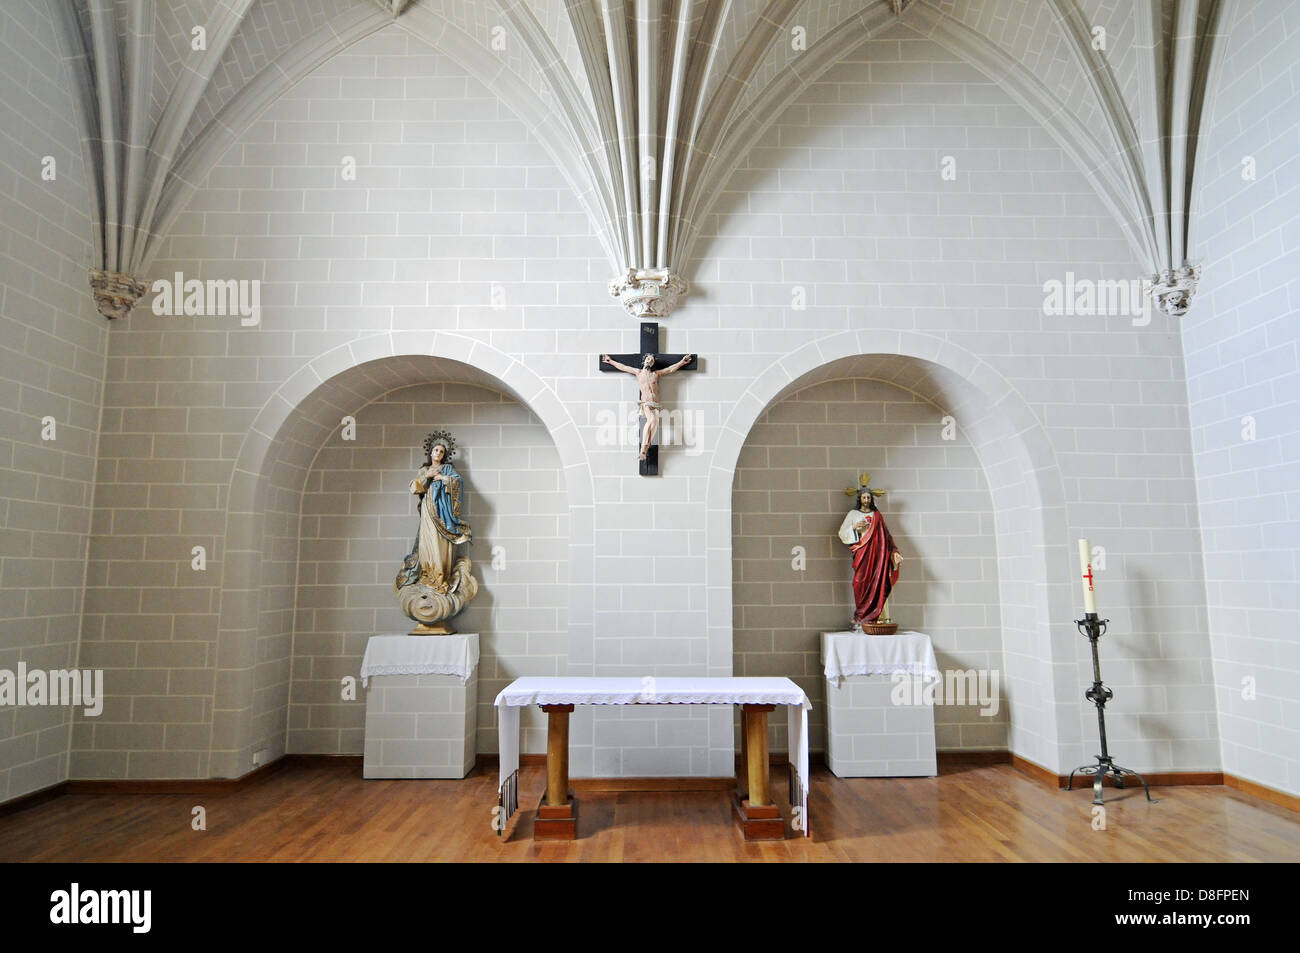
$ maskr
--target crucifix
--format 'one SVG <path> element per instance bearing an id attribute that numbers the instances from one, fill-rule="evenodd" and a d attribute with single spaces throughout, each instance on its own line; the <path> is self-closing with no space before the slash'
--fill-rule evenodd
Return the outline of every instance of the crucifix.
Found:
<path id="1" fill-rule="evenodd" d="M 598 366 L 602 372 L 624 372 L 636 377 L 639 389 L 638 404 L 640 426 L 639 475 L 658 475 L 658 433 L 662 406 L 659 401 L 659 380 L 662 376 L 682 370 L 697 370 L 699 356 L 658 353 L 659 324 L 651 322 L 642 322 L 640 326 L 640 352 L 635 354 L 601 355 Z"/>

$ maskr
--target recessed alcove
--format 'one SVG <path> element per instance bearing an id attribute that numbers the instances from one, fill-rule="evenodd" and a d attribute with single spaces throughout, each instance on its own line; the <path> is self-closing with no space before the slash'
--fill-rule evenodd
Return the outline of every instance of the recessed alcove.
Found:
<path id="1" fill-rule="evenodd" d="M 481 586 L 478 596 L 451 622 L 456 631 L 480 633 L 478 738 L 493 751 L 496 725 L 492 699 L 517 674 L 561 674 L 567 662 L 567 602 L 562 584 L 567 577 L 568 510 L 556 450 L 542 422 L 515 398 L 478 384 L 439 381 L 395 389 L 355 410 L 357 440 L 344 442 L 335 431 L 313 459 L 302 488 L 287 749 L 295 753 L 359 754 L 363 747 L 364 709 L 339 699 L 339 679 L 356 671 L 370 635 L 407 633 L 413 625 L 397 608 L 392 579 L 416 532 L 415 505 L 407 484 L 423 457 L 422 440 L 433 429 L 450 429 L 459 443 L 453 463 L 464 480 L 463 511 L 475 537 L 463 552 L 472 559 Z"/>
<path id="2" fill-rule="evenodd" d="M 407 484 L 423 456 L 422 438 L 433 429 L 450 429 L 459 443 L 455 464 L 466 482 L 464 510 L 475 536 L 468 550 L 481 593 L 452 623 L 456 631 L 480 633 L 478 751 L 496 751 L 495 694 L 512 679 L 525 674 L 563 674 L 569 662 L 570 504 L 575 468 L 565 468 L 553 434 L 555 421 L 544 422 L 510 383 L 471 363 L 421 353 L 361 360 L 351 351 L 332 375 L 311 367 L 296 403 L 289 392 L 279 404 L 282 418 L 255 451 L 243 448 L 249 467 L 229 515 L 232 545 L 224 595 L 218 690 L 229 707 L 218 706 L 217 730 L 241 761 L 264 748 L 271 758 L 283 753 L 361 754 L 366 702 L 359 686 L 354 700 L 343 697 L 343 678 L 357 675 L 368 637 L 407 632 L 413 625 L 398 609 L 392 581 L 417 532 L 417 517 Z M 523 725 L 526 750 L 543 746 L 544 722 L 530 714 Z"/>
<path id="3" fill-rule="evenodd" d="M 811 739 L 813 750 L 825 750 L 825 685 L 820 658 L 820 632 L 847 630 L 853 607 L 848 550 L 836 535 L 843 517 L 857 502 L 844 489 L 858 485 L 858 473 L 870 472 L 872 486 L 888 489 L 879 505 L 905 561 L 890 603 L 891 615 L 901 626 L 930 634 L 941 670 L 1003 671 L 994 507 L 982 465 L 969 439 L 946 410 L 905 387 L 879 380 L 847 377 L 807 385 L 771 404 L 750 430 L 738 463 L 732 498 L 734 665 L 736 675 L 786 675 L 802 686 L 812 700 Z M 939 749 L 1004 749 L 1007 745 L 1007 712 L 1000 699 L 995 715 L 983 715 L 975 698 L 936 706 L 936 738 Z M 785 749 L 784 726 L 774 726 L 773 747 Z"/>
<path id="4" fill-rule="evenodd" d="M 709 491 L 711 525 L 728 527 L 729 545 L 710 560 L 710 591 L 720 597 L 713 609 L 714 626 L 710 643 L 726 651 L 730 664 L 784 666 L 811 691 L 821 692 L 812 641 L 823 627 L 844 628 L 850 606 L 846 566 L 824 555 L 822 592 L 798 621 L 801 635 L 788 636 L 794 651 L 779 661 L 774 627 L 769 653 L 765 634 L 748 635 L 738 645 L 731 636 L 746 629 L 745 615 L 762 618 L 762 606 L 746 610 L 745 599 L 758 598 L 736 585 L 737 563 L 751 557 L 735 551 L 745 512 L 737 524 L 735 510 L 746 505 L 742 480 L 759 480 L 743 472 L 757 463 L 771 469 L 749 445 L 754 430 L 786 426 L 784 442 L 799 445 L 798 421 L 782 423 L 767 416 L 792 396 L 808 391 L 826 405 L 841 383 L 819 393 L 809 389 L 829 382 L 852 381 L 856 403 L 858 381 L 886 414 L 886 395 L 901 402 L 893 414 L 934 421 L 925 439 L 966 448 L 962 469 L 971 469 L 971 453 L 978 462 L 979 484 L 961 505 L 975 505 L 976 495 L 988 496 L 975 510 L 980 525 L 969 542 L 987 555 L 985 520 L 990 516 L 995 570 L 980 569 L 980 579 L 955 579 L 925 579 L 926 558 L 920 576 L 900 593 L 916 606 L 929 603 L 928 589 L 961 581 L 964 598 L 980 587 L 983 632 L 963 640 L 952 636 L 942 667 L 979 668 L 964 657 L 997 661 L 996 629 L 1000 637 L 999 713 L 990 717 L 958 712 L 941 732 L 942 747 L 997 747 L 1000 736 L 1009 750 L 1042 764 L 1058 761 L 1057 710 L 1064 686 L 1074 689 L 1074 646 L 1049 621 L 1068 594 L 1050 576 L 1054 564 L 1066 565 L 1059 471 L 1038 421 L 995 371 L 969 352 L 926 335 L 881 331 L 841 333 L 796 350 L 754 383 L 725 424 Z M 864 441 L 864 453 L 871 438 L 826 430 L 805 432 L 811 449 L 825 448 L 827 473 L 808 476 L 822 482 L 801 505 L 800 516 L 811 513 L 811 524 L 800 523 L 799 537 L 829 539 L 847 510 L 842 490 L 858 472 L 870 471 L 875 486 L 908 486 L 910 478 L 890 481 L 888 453 L 893 445 L 896 464 L 933 452 L 918 435 L 898 443 L 898 433 L 880 432 L 886 454 L 882 463 L 844 459 L 832 469 L 829 444 L 847 439 Z M 921 493 L 918 487 L 897 493 L 904 550 L 910 538 L 912 516 L 920 515 L 920 536 L 940 527 L 949 502 L 919 497 L 912 502 L 926 510 L 908 510 L 905 495 Z M 790 579 L 793 542 L 788 536 L 773 536 L 753 572 Z M 936 607 L 925 624 L 944 629 L 969 616 L 970 605 Z M 954 441 L 943 441 L 944 417 L 952 419 Z M 771 743 L 779 751 L 785 742 L 778 732 Z M 842 579 L 843 595 L 834 596 L 835 579 Z M 884 508 L 887 518 L 896 504 L 886 497 Z M 814 416 L 831 411 L 804 408 Z M 798 415 L 798 407 L 776 413 Z M 936 480 L 949 467 L 935 468 Z M 964 492 L 945 486 L 943 494 Z"/>

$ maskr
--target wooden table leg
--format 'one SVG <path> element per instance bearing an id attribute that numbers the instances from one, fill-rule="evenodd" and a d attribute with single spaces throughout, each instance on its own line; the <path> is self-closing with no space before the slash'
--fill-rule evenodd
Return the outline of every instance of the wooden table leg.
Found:
<path id="1" fill-rule="evenodd" d="M 547 788 L 539 804 L 534 829 L 534 839 L 576 839 L 577 800 L 569 789 L 568 763 L 569 753 L 569 717 L 574 709 L 574 704 L 561 705 L 540 705 L 541 709 L 548 713 L 547 756 Z"/>
<path id="2" fill-rule="evenodd" d="M 751 806 L 766 806 L 770 804 L 769 787 L 768 724 L 767 714 L 774 710 L 774 706 L 745 705 L 745 709 L 749 712 L 747 738 L 748 799 Z"/>
<path id="3" fill-rule="evenodd" d="M 742 800 L 748 799 L 748 745 L 749 717 L 748 706 L 741 707 L 740 752 L 736 774 L 737 797 Z"/>
<path id="4" fill-rule="evenodd" d="M 767 714 L 774 710 L 775 705 L 755 705 L 745 704 L 742 713 L 744 758 L 741 769 L 746 771 L 748 779 L 747 796 L 743 796 L 738 789 L 733 806 L 746 840 L 779 840 L 785 838 L 785 825 L 778 808 L 772 801 L 769 792 L 768 721 Z"/>

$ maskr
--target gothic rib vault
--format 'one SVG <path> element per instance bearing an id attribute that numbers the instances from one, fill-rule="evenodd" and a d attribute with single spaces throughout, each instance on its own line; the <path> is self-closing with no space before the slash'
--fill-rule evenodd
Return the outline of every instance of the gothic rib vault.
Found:
<path id="1" fill-rule="evenodd" d="M 1195 290 L 1199 129 L 1210 114 L 1219 60 L 1237 0 L 647 0 L 48 0 L 56 14 L 64 57 L 79 99 L 85 158 L 91 171 L 95 261 L 89 276 L 98 309 L 106 318 L 124 317 L 147 288 L 148 269 L 169 227 L 220 155 L 267 106 L 324 60 L 393 21 L 457 61 L 502 97 L 549 149 L 587 209 L 611 264 L 610 291 L 634 317 L 663 318 L 684 294 L 693 244 L 721 188 L 757 137 L 810 82 L 872 36 L 896 26 L 931 38 L 985 72 L 1030 111 L 1076 157 L 1115 216 L 1147 272 L 1157 306 L 1169 314 L 1184 314 Z"/>

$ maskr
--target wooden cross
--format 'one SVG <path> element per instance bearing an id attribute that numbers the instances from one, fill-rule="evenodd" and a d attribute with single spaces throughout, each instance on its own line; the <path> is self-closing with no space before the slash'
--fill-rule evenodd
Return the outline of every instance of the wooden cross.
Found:
<path id="1" fill-rule="evenodd" d="M 685 356 L 681 354 L 663 353 L 658 352 L 659 334 L 659 324 L 651 322 L 641 322 L 640 327 L 640 352 L 633 354 L 609 354 L 614 361 L 628 368 L 641 368 L 647 355 L 654 356 L 654 369 L 661 372 L 676 365 Z M 640 476 L 658 475 L 658 431 L 656 429 L 644 460 L 638 460 Z M 605 362 L 598 356 L 598 369 L 603 372 L 620 372 L 621 368 Z M 698 369 L 698 355 L 691 355 L 690 360 L 681 365 L 680 370 L 691 371 Z M 638 449 L 647 422 L 644 414 L 638 414 Z"/>

